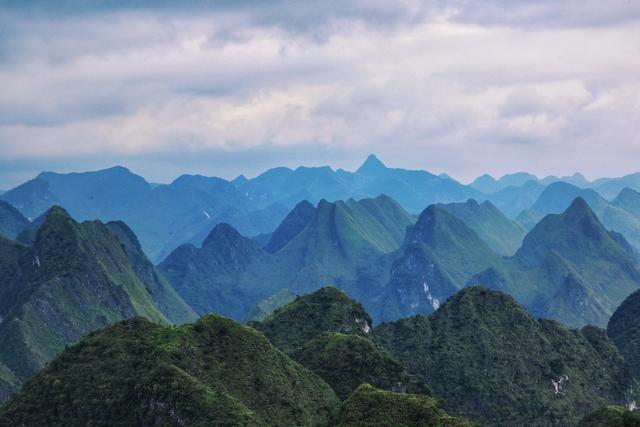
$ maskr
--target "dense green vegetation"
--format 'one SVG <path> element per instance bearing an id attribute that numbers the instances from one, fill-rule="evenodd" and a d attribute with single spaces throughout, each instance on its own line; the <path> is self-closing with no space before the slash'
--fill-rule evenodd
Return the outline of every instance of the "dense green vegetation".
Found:
<path id="1" fill-rule="evenodd" d="M 355 388 L 364 383 L 370 383 L 382 389 L 406 392 L 430 394 L 428 387 L 421 381 L 407 375 L 402 364 L 390 356 L 388 352 L 373 342 L 369 337 L 371 330 L 371 319 L 361 305 L 334 287 L 325 287 L 313 293 L 302 296 L 278 310 L 261 322 L 254 322 L 250 324 L 262 332 L 279 348 L 304 366 L 315 372 L 330 385 L 341 399 L 345 399 Z"/>
<path id="2" fill-rule="evenodd" d="M 472 427 L 471 423 L 464 419 L 449 416 L 441 407 L 438 401 L 428 396 L 411 394 L 403 394 L 380 390 L 364 383 L 350 395 L 341 408 L 336 427 L 385 427 L 389 426 L 400 427 Z"/>
<path id="3" fill-rule="evenodd" d="M 627 410 L 621 406 L 605 406 L 582 418 L 578 426 L 581 427 L 640 427 L 640 414 L 635 413 Z"/>
<path id="4" fill-rule="evenodd" d="M 407 375 L 402 364 L 390 356 L 388 352 L 377 345 L 369 339 L 360 335 L 337 333 L 325 333 L 313 339 L 290 353 L 291 357 L 320 376 L 324 381 L 328 383 L 341 399 L 346 399 L 350 393 L 362 384 L 369 383 L 380 389 L 411 393 L 430 394 L 430 390 L 422 381 L 414 379 Z"/>
<path id="5" fill-rule="evenodd" d="M 315 375 L 279 352 L 259 333 L 225 318 L 208 314 L 194 324 L 177 327 L 163 327 L 139 317 L 124 321 L 92 334 L 71 346 L 26 384 L 22 391 L 0 410 L 0 425 L 53 426 L 72 426 L 187 425 L 191 426 L 272 425 L 308 426 L 327 424 L 339 401 L 333 391 Z"/>
<path id="6" fill-rule="evenodd" d="M 607 328 L 607 333 L 616 345 L 634 371 L 637 377 L 640 378 L 640 291 L 636 291 L 624 300 L 610 318 Z"/>
<path id="7" fill-rule="evenodd" d="M 25 381 L 67 345 L 90 332 L 113 322 L 136 315 L 141 315 L 161 323 L 178 323 L 194 319 L 196 315 L 180 298 L 141 253 L 136 253 L 135 236 L 130 236 L 131 241 L 123 243 L 111 229 L 98 221 L 78 224 L 60 207 L 52 207 L 37 232 L 35 240 L 31 246 L 0 238 L 0 361 L 19 381 Z M 112 225 L 125 233 L 131 231 L 123 225 Z M 2 381 L 7 382 L 5 374 Z"/>
<path id="8" fill-rule="evenodd" d="M 355 333 L 365 335 L 371 331 L 372 320 L 361 305 L 334 287 L 325 287 L 313 293 L 301 296 L 278 310 L 260 322 L 253 322 L 249 324 L 262 332 L 275 346 L 286 352 L 292 351 L 301 347 L 313 339 L 325 332 Z"/>
<path id="9" fill-rule="evenodd" d="M 639 386 L 617 349 L 602 330 L 594 327 L 586 327 L 579 331 L 566 328 L 555 321 L 536 320 L 511 297 L 503 293 L 478 287 L 461 290 L 429 317 L 419 316 L 381 325 L 374 330 L 374 336 L 378 343 L 404 364 L 408 373 L 419 376 L 430 386 L 436 396 L 445 399 L 447 411 L 493 426 L 529 425 L 534 426 L 574 426 L 582 416 L 600 406 L 608 404 L 624 404 L 636 399 Z"/>

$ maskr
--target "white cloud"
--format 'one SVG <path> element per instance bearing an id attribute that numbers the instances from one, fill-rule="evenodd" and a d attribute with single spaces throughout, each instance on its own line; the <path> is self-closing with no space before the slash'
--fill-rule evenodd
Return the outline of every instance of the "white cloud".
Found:
<path id="1" fill-rule="evenodd" d="M 0 148 L 6 163 L 63 158 L 84 158 L 94 155 L 120 159 L 174 155 L 192 155 L 221 152 L 247 152 L 288 149 L 315 154 L 298 162 L 314 162 L 316 149 L 344 153 L 332 164 L 351 167 L 367 152 L 376 152 L 393 164 L 447 172 L 466 179 L 487 171 L 497 174 L 524 168 L 540 174 L 565 174 L 579 169 L 588 174 L 619 174 L 636 169 L 632 156 L 639 156 L 640 36 L 636 5 L 617 2 L 608 8 L 595 2 L 563 3 L 535 1 L 517 3 L 509 13 L 498 10 L 500 2 L 484 2 L 480 8 L 464 3 L 446 3 L 425 10 L 420 3 L 408 2 L 392 11 L 386 2 L 359 2 L 332 13 L 288 2 L 214 10 L 100 10 L 52 17 L 13 9 L 0 13 L 0 22 L 8 28 L 0 37 L 0 107 Z M 569 16 L 570 8 L 581 8 L 580 19 Z"/>

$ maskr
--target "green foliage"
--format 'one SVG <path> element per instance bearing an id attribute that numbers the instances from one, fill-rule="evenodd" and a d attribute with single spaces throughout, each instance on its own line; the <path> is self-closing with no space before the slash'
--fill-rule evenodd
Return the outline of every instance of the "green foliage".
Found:
<path id="1" fill-rule="evenodd" d="M 135 425 L 252 425 L 310 425 L 325 424 L 338 404 L 337 398 L 331 389 L 316 376 L 276 350 L 263 336 L 226 318 L 210 315 L 202 318 L 194 324 L 177 327 L 163 327 L 139 317 L 124 321 L 91 334 L 66 350 L 26 384 L 22 391 L 0 410 L 0 425 L 53 426 L 98 425 L 120 426 Z"/>
<path id="2" fill-rule="evenodd" d="M 621 406 L 604 406 L 583 418 L 578 425 L 580 427 L 640 427 L 640 414 L 635 413 L 627 410 Z"/>
<path id="3" fill-rule="evenodd" d="M 477 287 L 461 290 L 429 317 L 419 316 L 381 325 L 374 330 L 374 337 L 378 343 L 404 364 L 408 373 L 422 378 L 433 390 L 435 395 L 445 399 L 448 412 L 467 417 L 492 426 L 536 425 L 573 426 L 586 413 L 606 404 L 621 404 L 636 397 L 639 386 L 618 351 L 602 330 L 594 327 L 586 327 L 580 331 L 568 329 L 554 321 L 536 320 L 510 297 L 503 293 Z"/>
<path id="4" fill-rule="evenodd" d="M 607 327 L 607 333 L 616 345 L 634 371 L 637 377 L 640 378 L 640 291 L 636 291 L 624 300 L 611 317 Z"/>
<path id="5" fill-rule="evenodd" d="M 379 390 L 367 384 L 363 384 L 354 391 L 344 403 L 340 411 L 336 427 L 384 427 L 388 426 L 401 427 L 472 427 L 471 423 L 464 419 L 449 416 L 440 406 L 438 401 L 428 396 L 411 394 L 403 394 Z"/>
<path id="6" fill-rule="evenodd" d="M 361 384 L 369 383 L 378 388 L 400 392 L 430 394 L 428 387 L 418 380 L 413 379 L 407 375 L 402 364 L 390 356 L 387 352 L 369 339 L 359 335 L 336 333 L 325 333 L 308 342 L 302 347 L 292 352 L 291 357 L 320 376 L 324 381 L 328 383 L 340 398 L 344 399 Z"/>
<path id="7" fill-rule="evenodd" d="M 371 329 L 371 320 L 369 316 L 361 305 L 336 288 L 330 286 L 322 288 L 316 292 L 298 297 L 292 302 L 277 310 L 261 322 L 253 322 L 249 324 L 261 332 L 277 347 L 283 351 L 289 352 L 301 347 L 314 338 L 325 332 L 332 332 L 353 333 L 367 335 Z"/>

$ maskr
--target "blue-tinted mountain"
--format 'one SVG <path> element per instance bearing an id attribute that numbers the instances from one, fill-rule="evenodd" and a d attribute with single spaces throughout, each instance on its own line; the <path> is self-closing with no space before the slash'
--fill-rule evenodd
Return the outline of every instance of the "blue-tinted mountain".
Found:
<path id="1" fill-rule="evenodd" d="M 468 280 L 475 274 L 499 262 L 501 257 L 493 252 L 474 230 L 443 208 L 432 204 L 422 212 L 414 226 L 408 228 L 403 246 L 396 252 L 388 275 L 389 279 L 381 290 L 381 294 L 367 304 L 377 321 L 393 320 L 420 313 L 430 313 L 438 308 L 446 299 L 465 286 Z"/>
<path id="2" fill-rule="evenodd" d="M 527 234 L 520 249 L 513 257 L 503 259 L 492 267 L 474 277 L 469 284 L 480 284 L 510 293 L 522 304 L 538 316 L 555 319 L 572 326 L 581 326 L 586 324 L 605 325 L 609 317 L 624 298 L 640 287 L 640 272 L 631 247 L 621 235 L 606 230 L 584 199 L 576 198 L 563 214 L 549 214 Z"/>
<path id="3" fill-rule="evenodd" d="M 36 218 L 54 204 L 64 206 L 75 219 L 82 220 L 100 219 L 104 221 L 121 220 L 130 225 L 140 239 L 144 251 L 154 260 L 161 259 L 182 243 L 191 242 L 199 245 L 215 225 L 221 222 L 230 222 L 249 236 L 271 231 L 278 225 L 288 210 L 285 206 L 267 204 L 263 206 L 256 203 L 238 190 L 232 183 L 220 178 L 191 175 L 183 175 L 170 184 L 151 185 L 139 176 L 122 167 L 114 167 L 94 172 L 60 174 L 49 172 L 42 173 L 32 180 L 1 195 L 2 199 L 8 201 L 29 218 Z"/>
<path id="4" fill-rule="evenodd" d="M 158 267 L 184 299 L 200 313 L 217 312 L 240 320 L 258 302 L 285 288 L 297 293 L 311 292 L 327 284 L 334 284 L 359 297 L 375 291 L 367 281 L 359 282 L 360 274 L 374 266 L 381 256 L 391 253 L 401 246 L 407 226 L 413 223 L 413 218 L 394 201 L 384 195 L 373 199 L 340 201 L 333 203 L 323 200 L 313 209 L 308 209 L 311 219 L 303 219 L 307 224 L 299 230 L 299 224 L 290 229 L 288 225 L 307 204 L 302 204 L 291 213 L 277 233 L 281 248 L 272 253 L 264 249 L 256 242 L 242 235 L 230 225 L 218 224 L 199 248 L 189 244 L 179 246 Z"/>
<path id="5" fill-rule="evenodd" d="M 273 253 L 278 251 L 299 234 L 313 219 L 315 212 L 315 206 L 308 201 L 304 200 L 297 205 L 285 218 L 282 222 L 270 236 L 265 248 L 269 252 Z"/>
<path id="6" fill-rule="evenodd" d="M 583 189 L 564 182 L 558 182 L 548 186 L 541 194 L 537 201 L 528 209 L 522 212 L 518 217 L 518 221 L 530 229 L 547 214 L 555 214 L 560 213 L 566 209 L 576 197 L 581 197 L 586 201 L 607 229 L 621 233 L 636 249 L 640 249 L 640 193 L 628 188 L 622 190 L 616 199 L 609 202 L 592 189 Z"/>
<path id="7" fill-rule="evenodd" d="M 480 203 L 470 198 L 467 202 L 461 203 L 439 204 L 437 206 L 447 211 L 461 220 L 468 226 L 475 231 L 482 240 L 495 252 L 501 255 L 513 255 L 520 246 L 526 233 L 526 229 L 516 221 L 509 219 L 489 201 Z"/>
<path id="8" fill-rule="evenodd" d="M 0 235 L 13 239 L 15 239 L 31 222 L 15 208 L 7 202 L 0 200 Z"/>
<path id="9" fill-rule="evenodd" d="M 640 173 L 634 173 L 618 178 L 602 178 L 595 180 L 592 184 L 593 188 L 595 189 L 606 198 L 610 200 L 617 196 L 624 188 L 629 188 L 640 192 Z"/>
<path id="10" fill-rule="evenodd" d="M 536 181 L 529 181 L 521 186 L 508 186 L 494 193 L 489 194 L 485 197 L 491 201 L 494 205 L 510 219 L 515 219 L 524 210 L 532 206 L 546 187 L 542 184 Z"/>

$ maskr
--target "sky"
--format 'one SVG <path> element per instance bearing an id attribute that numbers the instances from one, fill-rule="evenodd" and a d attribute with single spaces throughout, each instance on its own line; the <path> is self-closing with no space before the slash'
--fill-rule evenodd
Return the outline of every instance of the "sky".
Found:
<path id="1" fill-rule="evenodd" d="M 640 171 L 640 0 L 523 0 L 395 1 L 379 0 L 271 1 L 72 1 L 2 0 L 0 4 L 0 189 L 8 189 L 48 169 L 61 172 L 93 170 L 120 164 L 154 182 L 168 182 L 184 172 L 232 178 L 241 173 L 251 177 L 273 166 L 326 165 L 353 170 L 372 152 L 389 165 L 449 174 L 465 183 L 486 172 L 496 176 L 516 171 L 528 171 L 540 175 L 567 175 L 579 171 L 591 178 L 620 175 Z"/>

